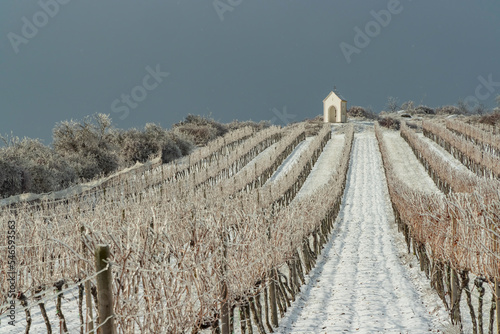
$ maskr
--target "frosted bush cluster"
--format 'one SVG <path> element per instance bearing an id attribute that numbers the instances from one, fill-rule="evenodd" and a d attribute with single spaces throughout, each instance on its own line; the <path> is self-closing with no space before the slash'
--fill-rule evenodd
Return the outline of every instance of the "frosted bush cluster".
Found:
<path id="1" fill-rule="evenodd" d="M 229 131 L 250 125 L 257 129 L 267 127 L 266 123 L 242 122 L 234 121 L 228 124 L 219 123 L 206 117 L 189 115 L 184 121 L 174 125 L 172 130 L 167 130 L 156 124 L 149 123 L 142 129 L 131 128 L 126 130 L 113 128 L 110 116 L 103 114 L 96 114 L 81 121 L 68 120 L 57 123 L 53 130 L 53 140 L 52 147 L 44 145 L 38 140 L 26 138 L 22 139 L 14 137 L 9 139 L 2 137 L 5 145 L 0 150 L 0 199 L 27 192 L 42 193 L 64 189 L 73 184 L 90 180 L 110 174 L 122 168 L 130 167 L 137 162 L 144 162 L 156 157 L 161 157 L 163 163 L 167 163 L 190 153 L 196 145 L 206 145 L 209 141 L 221 136 Z"/>

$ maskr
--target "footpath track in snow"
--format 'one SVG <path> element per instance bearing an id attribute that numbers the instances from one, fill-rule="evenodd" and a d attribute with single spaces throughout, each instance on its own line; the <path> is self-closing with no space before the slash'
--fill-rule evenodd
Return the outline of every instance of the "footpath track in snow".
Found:
<path id="1" fill-rule="evenodd" d="M 311 143 L 314 137 L 308 137 L 298 144 L 292 152 L 283 162 L 277 169 L 267 182 L 270 183 L 276 183 L 290 171 L 294 166 L 296 164 L 302 153 L 306 151 Z"/>
<path id="2" fill-rule="evenodd" d="M 297 194 L 296 199 L 298 199 L 304 196 L 312 194 L 316 189 L 327 182 L 335 171 L 335 168 L 341 157 L 343 147 L 345 140 L 345 134 L 336 134 L 333 131 L 332 137 L 325 146 L 322 153 L 318 159 L 306 180 Z"/>
<path id="3" fill-rule="evenodd" d="M 400 261 L 400 251 L 394 239 L 393 220 L 381 157 L 372 127 L 355 135 L 347 183 L 341 210 L 330 241 L 325 247 L 316 267 L 310 274 L 308 284 L 302 287 L 301 294 L 280 324 L 279 333 L 377 333 L 381 332 L 400 333 L 415 333 L 438 332 L 434 328 L 438 322 L 424 304 L 419 288 L 414 285 L 407 270 Z"/>
<path id="4" fill-rule="evenodd" d="M 430 194 L 439 194 L 440 190 L 428 175 L 425 169 L 414 154 L 411 148 L 405 140 L 400 135 L 399 131 L 383 130 L 383 139 L 386 145 L 389 156 L 394 166 L 394 169 L 400 179 L 414 190 Z"/>

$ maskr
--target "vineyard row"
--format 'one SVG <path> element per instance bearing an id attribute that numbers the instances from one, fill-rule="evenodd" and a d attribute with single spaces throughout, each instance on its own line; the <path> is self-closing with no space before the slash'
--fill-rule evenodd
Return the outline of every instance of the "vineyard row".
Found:
<path id="1" fill-rule="evenodd" d="M 414 191 L 399 178 L 391 163 L 380 127 L 376 126 L 376 133 L 383 159 L 391 199 L 399 230 L 404 233 L 409 253 L 412 246 L 420 261 L 420 267 L 431 280 L 431 285 L 435 289 L 450 313 L 451 318 L 454 323 L 460 322 L 460 312 L 459 308 L 461 292 L 465 291 L 474 326 L 477 327 L 475 313 L 472 305 L 469 285 L 469 272 L 476 275 L 480 278 L 474 282 L 484 296 L 483 282 L 496 285 L 500 276 L 499 238 L 500 234 L 498 213 L 500 209 L 500 192 L 497 184 L 478 183 L 466 193 L 456 193 L 449 190 L 462 189 L 463 182 L 449 178 L 450 171 L 440 168 L 446 162 L 437 160 L 441 157 L 433 154 L 407 126 L 403 125 L 401 135 L 407 138 L 414 151 L 438 186 L 447 191 L 447 195 L 431 195 Z M 490 313 L 490 329 L 493 324 L 493 313 Z M 480 307 L 478 318 L 482 320 L 482 311 Z M 498 302 L 496 299 L 491 312 Z"/>
<path id="2" fill-rule="evenodd" d="M 448 151 L 457 159 L 468 168 L 481 177 L 496 178 L 500 178 L 500 158 L 482 150 L 481 147 L 447 129 L 445 126 L 427 121 L 423 121 L 423 131 L 424 135 L 433 140 Z"/>
<path id="3" fill-rule="evenodd" d="M 500 135 L 496 135 L 482 130 L 476 126 L 461 121 L 451 120 L 446 120 L 446 127 L 450 130 L 462 136 L 466 139 L 471 141 L 477 145 L 481 147 L 482 150 L 493 155 L 500 156 Z"/>
<path id="4" fill-rule="evenodd" d="M 50 293 L 39 287 L 51 286 L 54 278 L 63 279 L 69 284 L 83 285 L 83 281 L 96 276 L 91 255 L 98 244 L 110 244 L 116 319 L 120 333 L 135 330 L 158 332 L 181 332 L 219 323 L 225 314 L 220 305 L 229 305 L 229 310 L 251 310 L 255 323 L 265 325 L 265 317 L 258 320 L 259 294 L 264 293 L 269 313 L 276 307 L 281 311 L 294 297 L 304 272 L 311 268 L 338 210 L 346 175 L 353 133 L 350 129 L 335 176 L 316 193 L 286 206 L 291 201 L 305 179 L 330 135 L 329 129 L 323 129 L 310 144 L 310 149 L 301 156 L 289 175 L 272 186 L 260 187 L 232 198 L 225 196 L 205 196 L 200 192 L 193 192 L 191 197 L 178 196 L 175 192 L 153 188 L 139 196 L 133 196 L 116 201 L 82 201 L 66 207 L 45 206 L 43 210 L 32 212 L 16 211 L 16 217 L 2 211 L 2 226 L 9 218 L 18 221 L 18 239 L 23 241 L 18 250 L 20 267 L 18 284 L 25 297 L 26 308 L 33 307 L 49 297 Z M 286 280 L 278 268 L 288 266 L 290 280 Z M 316 205 L 326 199 L 328 203 L 324 207 Z M 6 286 L 2 284 L 2 296 L 6 295 Z"/>
<path id="5" fill-rule="evenodd" d="M 451 191 L 458 192 L 469 192 L 476 187 L 479 180 L 474 174 L 467 173 L 460 169 L 454 168 L 450 168 L 450 163 L 439 154 L 429 148 L 429 144 L 423 140 L 402 121 L 400 132 L 402 136 L 412 149 L 415 155 L 425 168 L 429 174 L 429 175 L 441 191 L 446 194 Z"/>

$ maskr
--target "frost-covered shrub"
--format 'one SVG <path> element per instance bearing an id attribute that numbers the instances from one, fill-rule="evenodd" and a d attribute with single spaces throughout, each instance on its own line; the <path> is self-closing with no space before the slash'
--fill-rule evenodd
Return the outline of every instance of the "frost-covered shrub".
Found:
<path id="1" fill-rule="evenodd" d="M 376 114 L 369 109 L 366 109 L 360 106 L 351 106 L 347 111 L 348 118 L 349 117 L 353 117 L 369 119 L 377 119 L 378 117 Z"/>
<path id="2" fill-rule="evenodd" d="M 421 105 L 414 109 L 417 114 L 421 114 L 432 115 L 436 114 L 435 110 L 429 107 L 422 105 Z"/>
<path id="3" fill-rule="evenodd" d="M 175 127 L 175 131 L 181 133 L 185 135 L 193 141 L 196 145 L 203 146 L 207 144 L 208 142 L 217 138 L 217 131 L 212 125 L 206 124 L 208 125 L 203 125 L 187 123 L 188 124 L 178 125 Z"/>
<path id="4" fill-rule="evenodd" d="M 462 113 L 458 107 L 451 105 L 445 105 L 447 106 L 442 106 L 435 109 L 435 113 L 438 115 L 458 115 L 462 114 Z"/>
<path id="5" fill-rule="evenodd" d="M 160 144 L 150 137 L 145 132 L 135 129 L 129 129 L 119 134 L 117 142 L 119 143 L 121 157 L 125 166 L 133 165 L 136 162 L 145 162 L 151 157 L 159 154 Z"/>
<path id="6" fill-rule="evenodd" d="M 188 115 L 184 121 L 178 123 L 173 125 L 173 129 L 186 135 L 190 137 L 193 142 L 198 145 L 205 145 L 210 141 L 218 137 L 226 134 L 229 130 L 228 126 L 224 124 L 217 122 L 212 119 L 203 116 L 193 115 Z"/>
<path id="7" fill-rule="evenodd" d="M 75 183 L 82 182 L 106 175 L 139 162 L 144 162 L 155 157 L 160 157 L 163 162 L 169 162 L 190 153 L 196 145 L 204 145 L 209 141 L 225 134 L 229 130 L 251 125 L 258 129 L 269 126 L 268 122 L 233 122 L 231 127 L 200 116 L 189 115 L 184 122 L 176 124 L 170 132 L 156 124 L 148 123 L 143 130 L 132 129 L 124 130 L 112 128 L 109 115 L 97 114 L 79 121 L 62 121 L 53 128 L 53 148 L 46 146 L 36 140 L 12 138 L 8 140 L 0 136 L 7 146 L 0 149 L 0 198 L 27 192 L 41 193 L 63 189 Z"/>
<path id="8" fill-rule="evenodd" d="M 182 156 L 189 155 L 195 146 L 192 140 L 186 135 L 180 132 L 174 132 L 172 131 L 168 133 L 168 139 L 172 140 L 180 150 Z"/>
<path id="9" fill-rule="evenodd" d="M 391 129 L 395 130 L 399 130 L 400 128 L 400 121 L 396 119 L 389 117 L 383 117 L 378 120 L 378 121 L 381 126 Z"/>
<path id="10" fill-rule="evenodd" d="M 116 146 L 120 147 L 120 151 L 121 159 L 125 167 L 135 164 L 137 162 L 144 162 L 155 157 L 161 157 L 165 161 L 170 161 L 176 158 L 189 154 L 192 150 L 194 145 L 189 136 L 176 129 L 175 131 L 168 131 L 156 124 L 148 123 L 143 130 L 133 129 L 118 131 L 115 136 Z"/>
<path id="11" fill-rule="evenodd" d="M 496 126 L 500 125 L 500 111 L 497 111 L 483 116 L 479 119 L 479 123 L 487 124 L 495 126 L 496 124 Z"/>
<path id="12" fill-rule="evenodd" d="M 221 136 L 227 133 L 229 131 L 228 130 L 227 126 L 210 118 L 209 118 L 202 116 L 197 115 L 193 115 L 189 114 L 186 118 L 184 122 L 181 122 L 181 124 L 193 124 L 202 126 L 209 125 L 213 127 L 216 131 L 216 136 Z"/>
<path id="13" fill-rule="evenodd" d="M 77 172 L 79 177 L 87 180 L 103 174 L 106 175 L 116 170 L 120 166 L 119 157 L 117 153 L 118 148 L 113 145 L 114 141 L 113 134 L 110 130 L 111 126 L 111 120 L 108 115 L 98 114 L 93 117 L 86 117 L 82 122 L 70 121 L 64 121 L 57 124 L 53 130 L 53 146 L 56 152 L 67 159 Z"/>
<path id="14" fill-rule="evenodd" d="M 10 161 L 6 161 L 2 153 L 0 157 L 0 198 L 12 196 L 21 193 L 25 192 L 27 187 L 26 182 L 25 174 L 24 170 Z"/>
<path id="15" fill-rule="evenodd" d="M 163 143 L 161 150 L 161 158 L 163 163 L 167 163 L 172 161 L 182 156 L 182 153 L 180 149 L 173 140 L 169 139 Z"/>
<path id="16" fill-rule="evenodd" d="M 25 192 L 42 193 L 63 189 L 78 181 L 78 178 L 74 168 L 71 167 L 64 158 L 59 155 L 51 148 L 44 145 L 39 141 L 33 139 L 25 138 L 1 149 L 2 165 L 2 169 L 0 179 L 0 187 L 2 190 L 2 196 L 9 196 Z"/>
<path id="17" fill-rule="evenodd" d="M 229 131 L 237 130 L 238 129 L 249 126 L 253 127 L 255 131 L 258 131 L 266 128 L 272 125 L 269 121 L 262 121 L 258 122 L 250 121 L 242 121 L 234 120 L 226 125 Z"/>

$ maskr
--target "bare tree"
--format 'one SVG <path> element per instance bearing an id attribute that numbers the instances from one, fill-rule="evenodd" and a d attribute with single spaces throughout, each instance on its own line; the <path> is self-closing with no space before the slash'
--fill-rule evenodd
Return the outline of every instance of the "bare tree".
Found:
<path id="1" fill-rule="evenodd" d="M 386 107 L 389 111 L 394 112 L 398 111 L 400 107 L 399 105 L 399 101 L 397 98 L 390 96 L 389 95 L 387 102 Z"/>
<path id="2" fill-rule="evenodd" d="M 411 100 L 405 102 L 401 105 L 401 109 L 404 110 L 409 113 L 414 113 L 415 111 L 415 105 L 413 101 Z"/>

